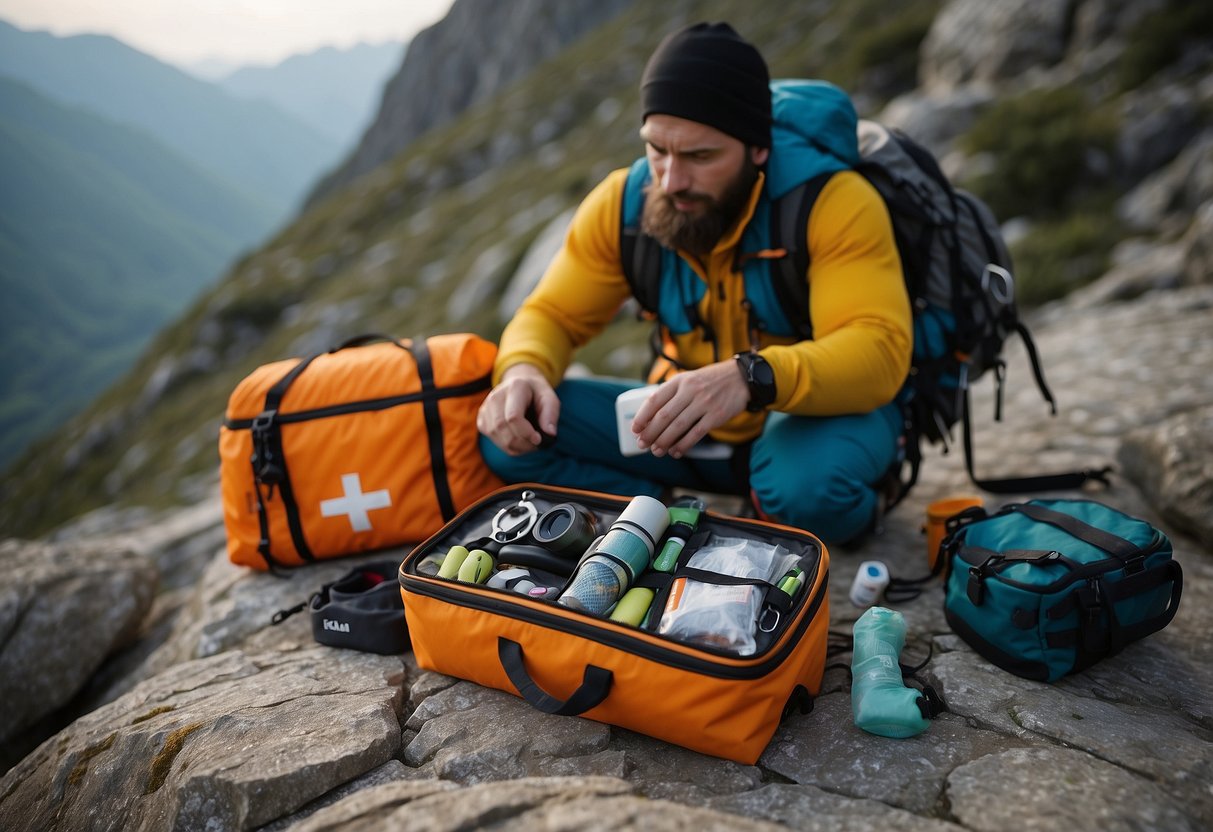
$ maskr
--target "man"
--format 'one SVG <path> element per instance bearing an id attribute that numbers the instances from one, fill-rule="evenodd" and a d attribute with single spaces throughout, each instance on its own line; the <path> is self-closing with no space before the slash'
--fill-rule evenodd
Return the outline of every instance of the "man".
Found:
<path id="1" fill-rule="evenodd" d="M 491 391 L 478 416 L 482 451 L 489 466 L 506 481 L 537 481 L 622 494 L 657 496 L 672 486 L 722 493 L 749 494 L 760 516 L 810 530 L 830 542 L 846 542 L 870 528 L 879 515 L 878 485 L 896 459 L 903 422 L 894 399 L 909 370 L 912 318 L 887 210 L 878 193 L 851 168 L 857 161 L 854 111 L 845 95 L 829 85 L 806 82 L 772 92 L 766 63 L 755 48 L 724 23 L 694 25 L 668 36 L 653 54 L 641 79 L 643 161 L 609 175 L 581 204 L 559 254 L 503 333 Z M 667 356 L 655 369 L 665 380 L 639 409 L 631 426 L 645 455 L 624 457 L 617 446 L 614 397 L 639 383 L 602 379 L 561 380 L 573 352 L 605 327 L 632 292 L 622 265 L 621 227 L 628 212 L 639 213 L 641 230 L 663 246 L 657 310 Z M 771 287 L 771 262 L 788 252 L 766 248 L 771 201 L 808 180 L 825 181 L 806 220 L 811 338 L 792 330 Z M 734 446 L 732 459 L 702 458 L 691 450 L 706 437 Z"/>

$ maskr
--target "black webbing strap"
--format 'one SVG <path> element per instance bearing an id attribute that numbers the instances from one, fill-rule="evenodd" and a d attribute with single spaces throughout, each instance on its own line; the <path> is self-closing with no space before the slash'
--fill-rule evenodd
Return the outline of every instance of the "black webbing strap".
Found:
<path id="1" fill-rule="evenodd" d="M 1141 554 L 1141 547 L 1130 541 L 1087 523 L 1072 515 L 1034 504 L 1021 504 L 1009 508 L 1014 512 L 1062 530 L 1074 537 L 1122 560 L 1127 560 Z"/>
<path id="2" fill-rule="evenodd" d="M 966 387 L 964 392 L 961 418 L 964 455 L 967 473 L 974 484 L 991 493 L 1005 494 L 1078 489 L 1090 481 L 1098 481 L 1106 486 L 1110 485 L 1109 475 L 1112 471 L 1111 466 L 1060 473 L 1019 477 L 988 479 L 976 476 L 971 429 L 969 393 Z"/>
<path id="3" fill-rule="evenodd" d="M 443 429 L 431 357 L 424 338 L 413 338 L 408 347 L 414 358 L 421 384 L 423 413 L 427 431 L 433 483 L 444 524 L 455 517 L 456 512 L 450 488 L 445 457 Z"/>
<path id="4" fill-rule="evenodd" d="M 819 175 L 799 185 L 772 203 L 770 210 L 770 248 L 786 250 L 786 255 L 770 262 L 772 287 L 781 307 L 793 326 L 796 336 L 803 340 L 810 340 L 813 334 L 809 304 L 808 273 L 810 258 L 808 243 L 808 219 L 814 205 L 822 190 L 834 173 L 830 172 Z"/>
<path id="5" fill-rule="evenodd" d="M 277 564 L 272 556 L 266 500 L 272 498 L 273 491 L 277 486 L 287 519 L 293 545 L 300 557 L 309 561 L 314 559 L 303 530 L 284 453 L 281 434 L 277 419 L 283 398 L 296 379 L 322 352 L 303 358 L 267 391 L 262 413 L 255 417 L 250 428 L 254 450 L 252 458 L 254 486 L 256 492 L 260 535 L 258 550 L 272 572 Z M 263 496 L 261 488 L 263 484 L 268 486 L 268 493 Z"/>

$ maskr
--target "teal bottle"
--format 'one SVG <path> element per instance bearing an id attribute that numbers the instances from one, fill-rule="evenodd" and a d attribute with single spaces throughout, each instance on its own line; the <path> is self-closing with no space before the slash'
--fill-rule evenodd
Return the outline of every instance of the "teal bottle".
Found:
<path id="1" fill-rule="evenodd" d="M 931 724 L 918 703 L 923 698 L 919 691 L 904 685 L 899 664 L 900 654 L 905 644 L 906 626 L 903 615 L 899 612 L 881 607 L 871 607 L 856 621 L 853 632 L 854 646 L 852 661 L 852 710 L 855 725 L 865 731 L 884 737 L 903 738 L 916 736 Z"/>

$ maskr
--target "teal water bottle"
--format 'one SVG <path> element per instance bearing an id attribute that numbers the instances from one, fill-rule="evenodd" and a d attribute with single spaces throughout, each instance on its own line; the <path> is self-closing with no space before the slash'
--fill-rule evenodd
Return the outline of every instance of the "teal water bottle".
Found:
<path id="1" fill-rule="evenodd" d="M 881 607 L 871 607 L 856 621 L 853 632 L 854 646 L 852 661 L 852 709 L 855 726 L 875 735 L 893 738 L 904 738 L 917 735 L 929 727 L 929 720 L 919 705 L 920 692 L 904 684 L 899 663 L 900 654 L 905 644 L 906 626 L 903 615 L 899 612 Z"/>

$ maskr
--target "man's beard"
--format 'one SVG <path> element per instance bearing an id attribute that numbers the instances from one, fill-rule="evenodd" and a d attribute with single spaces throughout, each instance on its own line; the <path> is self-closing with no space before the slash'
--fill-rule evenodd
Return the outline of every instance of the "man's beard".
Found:
<path id="1" fill-rule="evenodd" d="M 685 191 L 669 195 L 655 182 L 650 182 L 645 189 L 646 197 L 642 217 L 642 230 L 666 248 L 682 249 L 699 256 L 709 254 L 725 232 L 738 218 L 748 203 L 755 182 L 758 176 L 758 167 L 747 157 L 737 176 L 727 187 L 719 200 L 701 194 Z M 674 204 L 674 199 L 697 203 L 703 207 L 700 213 L 692 214 L 678 210 Z"/>

